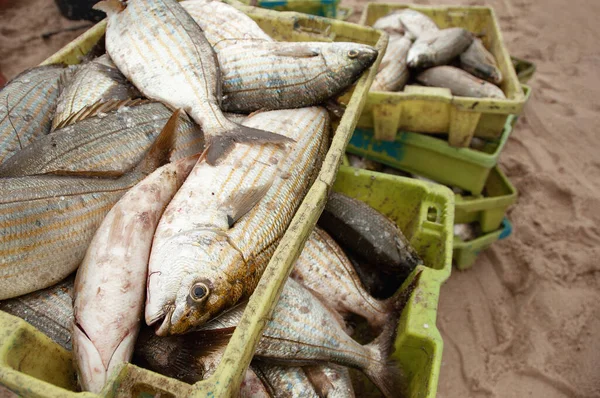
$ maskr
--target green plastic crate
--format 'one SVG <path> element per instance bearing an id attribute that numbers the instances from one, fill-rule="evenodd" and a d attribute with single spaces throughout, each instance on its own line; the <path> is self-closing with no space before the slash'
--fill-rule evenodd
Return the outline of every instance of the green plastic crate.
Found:
<path id="1" fill-rule="evenodd" d="M 427 6 L 385 3 L 368 3 L 363 12 L 360 23 L 367 26 L 372 26 L 376 20 L 395 10 L 410 8 L 428 15 L 440 28 L 461 27 L 481 37 L 484 44 L 495 57 L 504 78 L 500 87 L 508 99 L 477 98 L 453 96 L 448 89 L 433 87 L 409 86 L 402 92 L 391 92 L 377 91 L 369 93 L 367 103 L 358 123 L 361 128 L 374 129 L 377 139 L 392 141 L 398 131 L 408 131 L 432 134 L 447 134 L 449 143 L 456 147 L 467 147 L 473 136 L 482 137 L 499 137 L 510 114 L 520 114 L 527 100 L 522 90 L 501 34 L 498 21 L 492 8 L 476 6 Z"/>
<path id="2" fill-rule="evenodd" d="M 449 189 L 438 184 L 429 183 L 418 180 L 358 169 L 347 166 L 341 166 L 334 185 L 334 190 L 363 201 L 395 221 L 424 261 L 425 266 L 417 266 L 422 273 L 420 279 L 400 319 L 395 347 L 394 358 L 399 361 L 408 379 L 409 397 L 414 398 L 421 397 L 434 398 L 436 394 L 443 349 L 443 341 L 436 326 L 437 310 L 441 285 L 447 280 L 451 272 L 454 211 L 454 195 Z M 406 283 L 412 280 L 413 273 Z"/>
<path id="3" fill-rule="evenodd" d="M 475 262 L 477 257 L 481 251 L 485 250 L 495 242 L 506 238 L 512 234 L 512 226 L 508 219 L 504 218 L 501 228 L 495 231 L 490 232 L 470 241 L 466 242 L 457 236 L 454 237 L 453 250 L 453 262 L 458 270 L 464 270 L 472 267 Z"/>
<path id="4" fill-rule="evenodd" d="M 280 11 L 291 11 L 332 18 L 338 18 L 338 8 L 339 0 L 242 0 L 244 3 L 264 8 Z"/>
<path id="5" fill-rule="evenodd" d="M 516 73 L 519 80 L 522 84 L 528 82 L 533 76 L 536 70 L 536 65 L 529 61 L 515 57 L 511 57 L 512 62 Z"/>
<path id="6" fill-rule="evenodd" d="M 478 222 L 481 228 L 482 232 L 486 233 L 497 230 L 501 224 L 508 208 L 516 202 L 517 198 L 517 191 L 503 172 L 497 166 L 492 169 L 484 186 L 485 196 L 463 196 L 459 194 L 455 194 L 455 224 Z"/>

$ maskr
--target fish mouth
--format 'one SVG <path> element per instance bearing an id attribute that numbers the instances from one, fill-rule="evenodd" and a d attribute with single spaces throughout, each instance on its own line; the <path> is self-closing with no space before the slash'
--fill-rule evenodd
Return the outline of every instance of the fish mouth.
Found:
<path id="1" fill-rule="evenodd" d="M 377 50 L 373 48 L 365 48 L 360 51 L 358 58 L 360 62 L 364 65 L 369 66 L 374 63 L 378 55 L 378 50 Z"/>
<path id="2" fill-rule="evenodd" d="M 174 311 L 174 306 L 168 306 L 163 309 L 150 318 L 146 320 L 149 327 L 154 327 L 156 336 L 166 336 L 171 328 L 171 318 Z"/>

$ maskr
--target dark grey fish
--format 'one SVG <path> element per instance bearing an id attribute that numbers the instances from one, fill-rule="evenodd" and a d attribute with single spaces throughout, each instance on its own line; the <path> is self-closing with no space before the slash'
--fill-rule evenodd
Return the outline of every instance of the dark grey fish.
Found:
<path id="1" fill-rule="evenodd" d="M 460 56 L 460 67 L 466 71 L 477 77 L 497 85 L 501 83 L 503 79 L 502 74 L 498 66 L 495 58 L 485 47 L 481 39 L 475 38 L 470 46 Z"/>

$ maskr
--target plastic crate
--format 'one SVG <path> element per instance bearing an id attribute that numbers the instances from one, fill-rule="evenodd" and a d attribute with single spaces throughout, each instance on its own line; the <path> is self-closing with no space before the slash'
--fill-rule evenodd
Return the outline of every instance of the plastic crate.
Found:
<path id="1" fill-rule="evenodd" d="M 339 0 L 243 0 L 244 3 L 254 5 L 263 8 L 272 9 L 278 11 L 291 11 L 327 17 L 330 18 L 337 18 L 338 14 L 338 8 Z"/>
<path id="2" fill-rule="evenodd" d="M 507 120 L 503 133 L 499 140 L 487 141 L 481 151 L 468 148 L 454 148 L 445 141 L 434 137 L 416 133 L 402 132 L 392 142 L 376 140 L 373 130 L 362 128 L 356 129 L 347 149 L 349 153 L 360 155 L 372 160 L 406 171 L 423 176 L 443 184 L 463 189 L 474 195 L 480 195 L 483 189 L 491 169 L 496 165 L 501 152 L 508 139 L 517 120 L 517 116 L 511 115 Z M 524 85 L 524 89 L 529 97 L 530 88 Z"/>
<path id="3" fill-rule="evenodd" d="M 239 326 L 235 331 L 216 372 L 211 378 L 192 385 L 173 380 L 130 364 L 123 364 L 113 372 L 100 395 L 74 392 L 74 373 L 70 355 L 60 347 L 25 322 L 4 313 L 0 313 L 0 384 L 24 397 L 101 397 L 163 396 L 224 397 L 235 396 L 255 349 L 265 324 L 273 309 L 292 266 L 323 209 L 328 193 L 332 186 L 345 149 L 366 100 L 366 95 L 376 72 L 387 43 L 387 35 L 369 28 L 335 20 L 298 13 L 280 12 L 245 6 L 235 5 L 254 19 L 269 34 L 278 40 L 291 41 L 353 41 L 373 45 L 381 52 L 377 61 L 358 81 L 346 106 L 346 110 L 338 125 L 319 174 L 296 213 L 248 303 Z M 63 62 L 71 64 L 78 63 L 80 55 L 88 52 L 104 32 L 106 22 L 101 22 L 44 62 L 46 63 Z"/>
<path id="4" fill-rule="evenodd" d="M 458 270 L 464 270 L 472 267 L 475 262 L 477 257 L 481 251 L 485 250 L 495 242 L 506 238 L 512 234 L 512 226 L 508 219 L 504 217 L 501 228 L 495 231 L 484 234 L 475 239 L 466 242 L 456 236 L 454 237 L 453 250 L 453 262 Z"/>
<path id="5" fill-rule="evenodd" d="M 455 194 L 455 224 L 478 222 L 481 228 L 482 232 L 486 233 L 497 230 L 501 224 L 508 208 L 516 202 L 517 198 L 517 191 L 503 172 L 496 166 L 491 171 L 485 184 L 485 196 L 463 196 L 459 194 Z"/>
<path id="6" fill-rule="evenodd" d="M 536 65 L 529 61 L 515 57 L 511 57 L 512 62 L 516 73 L 518 78 L 521 83 L 527 83 L 533 76 L 536 70 Z"/>
<path id="7" fill-rule="evenodd" d="M 509 115 L 520 114 L 526 101 L 511 60 L 502 38 L 497 19 L 492 8 L 471 6 L 458 7 L 436 6 L 425 6 L 378 3 L 368 3 L 363 12 L 360 23 L 369 27 L 379 18 L 394 10 L 409 8 L 419 11 L 431 17 L 440 28 L 462 27 L 480 36 L 485 45 L 495 57 L 504 78 L 501 88 L 508 99 L 475 98 L 452 96 L 449 89 L 432 87 L 408 86 L 404 92 L 369 92 L 367 103 L 358 123 L 361 128 L 374 129 L 376 138 L 383 140 L 393 141 L 398 131 L 408 131 L 435 134 L 448 134 L 448 142 L 454 147 L 467 147 L 473 136 L 490 137 L 500 137 Z"/>
<path id="8" fill-rule="evenodd" d="M 441 285 L 450 276 L 452 265 L 452 248 L 454 213 L 454 195 L 447 187 L 414 179 L 358 169 L 347 166 L 341 166 L 334 186 L 334 190 L 363 201 L 395 221 L 424 261 L 425 266 L 417 266 L 422 273 L 416 288 L 401 316 L 395 346 L 394 358 L 399 361 L 408 379 L 409 397 L 413 398 L 420 397 L 434 398 L 436 394 L 443 349 L 443 341 L 436 326 L 437 310 Z"/>

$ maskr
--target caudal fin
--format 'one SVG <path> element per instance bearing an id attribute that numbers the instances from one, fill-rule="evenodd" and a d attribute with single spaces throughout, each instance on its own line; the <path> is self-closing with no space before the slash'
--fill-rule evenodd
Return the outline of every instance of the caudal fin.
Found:
<path id="1" fill-rule="evenodd" d="M 406 387 L 404 381 L 404 377 L 396 361 L 390 358 L 393 350 L 397 332 L 398 322 L 404 308 L 410 297 L 416 288 L 421 272 L 419 271 L 408 285 L 393 297 L 392 311 L 388 322 L 379 336 L 365 347 L 369 349 L 373 354 L 373 359 L 368 367 L 363 371 L 367 376 L 380 390 L 387 397 L 401 397 L 406 395 Z"/>
<path id="2" fill-rule="evenodd" d="M 288 137 L 278 134 L 238 124 L 234 124 L 234 128 L 211 139 L 207 147 L 205 156 L 206 162 L 211 165 L 215 165 L 219 159 L 227 155 L 233 148 L 236 143 L 249 143 L 262 144 L 266 143 L 281 144 L 296 142 Z"/>

